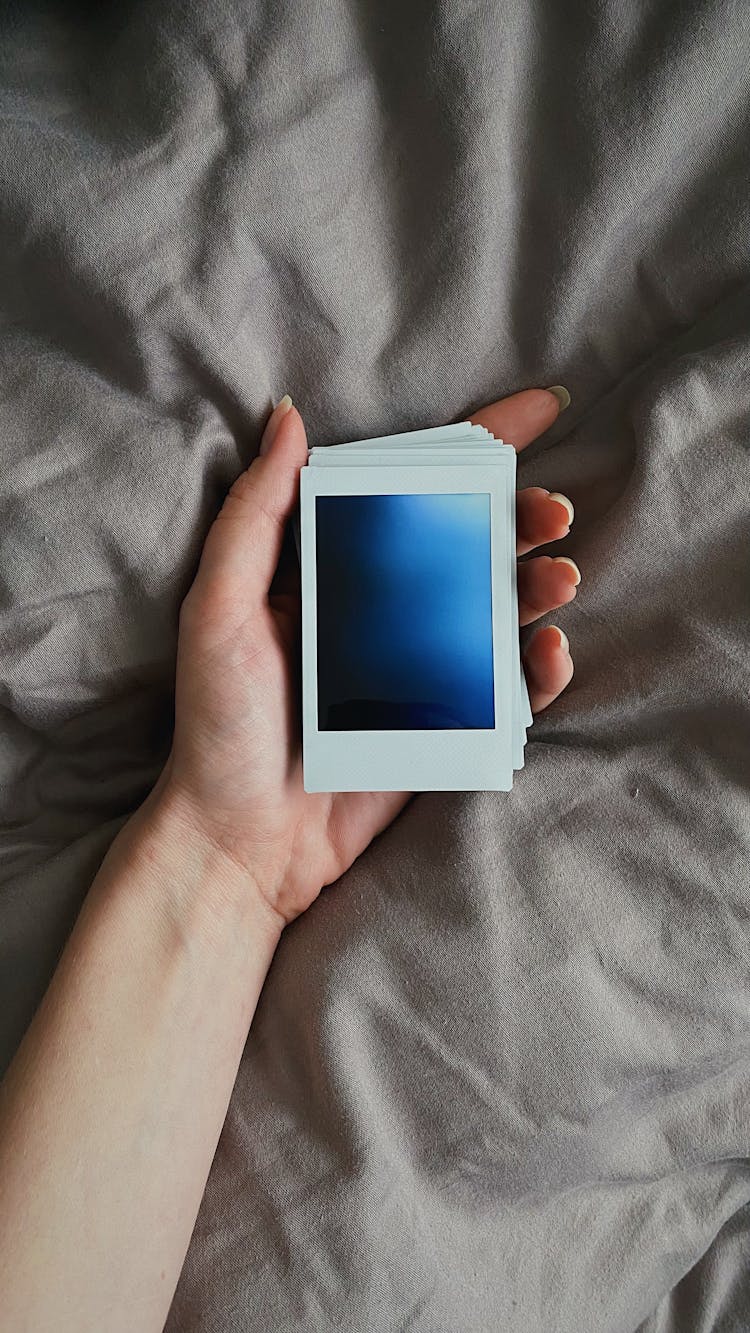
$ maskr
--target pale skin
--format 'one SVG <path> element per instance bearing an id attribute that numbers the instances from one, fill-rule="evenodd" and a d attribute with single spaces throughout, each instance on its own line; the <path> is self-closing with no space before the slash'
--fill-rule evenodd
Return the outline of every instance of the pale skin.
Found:
<path id="1" fill-rule="evenodd" d="M 208 535 L 196 579 L 181 609 L 174 737 L 170 758 L 152 794 L 120 832 L 101 866 L 42 1003 L 0 1089 L 0 1286 L 3 1326 L 17 1333 L 152 1333 L 164 1325 L 191 1235 L 257 1000 L 282 930 L 347 869 L 367 845 L 396 818 L 410 794 L 304 794 L 296 700 L 299 593 L 289 587 L 268 595 L 307 449 L 302 417 L 285 399 L 268 419 L 260 457 L 238 478 Z M 560 405 L 551 391 L 527 390 L 484 408 L 472 417 L 520 450 L 555 421 Z M 571 561 L 541 555 L 519 566 L 520 619 L 526 624 L 573 599 L 580 576 Z M 569 682 L 573 669 L 565 635 L 549 626 L 534 636 L 524 657 L 533 710 L 546 708 Z M 519 554 L 566 536 L 573 512 L 565 498 L 534 488 L 518 494 Z"/>

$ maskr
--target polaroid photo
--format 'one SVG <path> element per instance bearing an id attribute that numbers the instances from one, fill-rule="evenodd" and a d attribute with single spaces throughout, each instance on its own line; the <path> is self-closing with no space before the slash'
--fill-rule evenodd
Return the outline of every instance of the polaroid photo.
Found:
<path id="1" fill-rule="evenodd" d="M 367 467 L 406 462 L 415 465 L 438 463 L 447 466 L 494 465 L 510 467 L 515 478 L 516 453 L 513 447 L 497 440 L 481 426 L 468 426 L 469 435 L 462 440 L 457 440 L 458 427 L 452 427 L 434 431 L 411 432 L 407 435 L 368 441 L 366 451 L 360 447 L 361 442 L 313 450 L 309 465 L 330 467 L 351 466 L 353 454 L 359 467 Z M 531 723 L 528 693 L 521 663 L 517 623 L 513 650 L 517 669 L 510 687 L 513 695 L 513 769 L 518 770 L 524 766 L 524 751 L 527 738 L 526 729 Z M 511 506 L 512 606 L 517 607 L 515 547 L 515 503 Z"/>
<path id="2" fill-rule="evenodd" d="M 300 517 L 303 635 L 303 760 L 306 791 L 384 790 L 510 790 L 514 769 L 523 763 L 525 704 L 518 644 L 518 618 L 515 591 L 515 452 L 503 445 L 456 460 L 433 452 L 425 438 L 435 432 L 413 432 L 399 449 L 398 465 L 382 439 L 369 442 L 370 458 L 334 460 L 336 445 L 320 451 L 301 472 Z"/>

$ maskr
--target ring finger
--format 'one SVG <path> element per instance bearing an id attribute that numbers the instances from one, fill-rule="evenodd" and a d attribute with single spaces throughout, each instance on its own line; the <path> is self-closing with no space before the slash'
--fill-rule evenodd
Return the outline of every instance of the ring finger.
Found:
<path id="1" fill-rule="evenodd" d="M 569 556 L 539 556 L 518 564 L 518 587 L 519 621 L 522 626 L 528 625 L 547 613 L 566 604 L 574 599 L 581 576 L 578 566 Z"/>

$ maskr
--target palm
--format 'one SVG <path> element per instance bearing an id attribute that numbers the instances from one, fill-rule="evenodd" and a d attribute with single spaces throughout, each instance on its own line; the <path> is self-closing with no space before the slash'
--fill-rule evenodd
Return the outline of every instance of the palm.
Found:
<path id="1" fill-rule="evenodd" d="M 303 787 L 297 682 L 299 623 L 299 588 L 269 596 L 268 589 L 279 555 L 284 524 L 295 501 L 299 471 L 308 453 L 300 415 L 291 410 L 280 425 L 273 449 L 238 479 L 208 537 L 197 578 L 182 608 L 177 672 L 175 736 L 168 781 L 189 798 L 196 822 L 235 860 L 272 887 L 278 909 L 288 921 L 306 908 L 322 887 L 336 879 L 403 807 L 407 793 L 305 794 Z M 530 573 L 518 581 L 535 610 L 526 620 L 573 596 L 569 574 L 546 557 L 520 567 Z M 560 656 L 558 640 L 543 642 L 544 631 L 536 639 L 542 644 L 528 666 L 538 708 L 560 691 L 570 674 Z M 519 504 L 519 537 L 527 548 L 560 534 L 561 506 L 541 503 L 548 492 L 525 492 L 526 520 Z M 492 413 L 505 406 L 500 403 L 477 416 L 498 435 L 503 433 Z M 545 522 L 550 534 L 538 537 Z"/>
<path id="2" fill-rule="evenodd" d="M 308 794 L 303 789 L 301 745 L 295 682 L 299 620 L 298 596 L 289 593 L 238 617 L 215 616 L 203 598 L 183 621 L 178 666 L 175 747 L 176 770 L 190 774 L 191 787 L 201 811 L 211 812 L 211 833 L 237 860 L 276 881 L 283 871 L 285 887 L 284 915 L 289 919 L 307 907 L 317 888 L 338 878 L 403 804 L 404 797 L 390 793 Z M 227 604 L 243 606 L 243 589 L 226 590 Z"/>

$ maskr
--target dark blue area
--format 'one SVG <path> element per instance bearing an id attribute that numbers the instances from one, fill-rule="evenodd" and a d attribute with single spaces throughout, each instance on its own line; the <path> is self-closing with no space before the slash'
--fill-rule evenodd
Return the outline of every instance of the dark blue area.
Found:
<path id="1" fill-rule="evenodd" d="M 334 731 L 404 729 L 414 730 L 494 728 L 490 496 L 486 494 L 317 496 L 316 500 L 319 730 Z"/>

